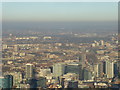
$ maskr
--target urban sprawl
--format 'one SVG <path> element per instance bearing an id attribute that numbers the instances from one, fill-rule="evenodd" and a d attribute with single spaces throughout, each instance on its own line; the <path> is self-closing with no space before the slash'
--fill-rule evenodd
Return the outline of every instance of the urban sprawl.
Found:
<path id="1" fill-rule="evenodd" d="M 11 33 L 3 33 L 2 44 L 2 75 L 0 78 L 0 88 L 120 88 L 120 62 L 118 54 L 119 53 L 118 34 L 114 33 L 103 34 L 99 33 L 65 33 L 52 33 L 48 34 L 39 32 L 30 32 L 20 33 L 15 32 Z"/>

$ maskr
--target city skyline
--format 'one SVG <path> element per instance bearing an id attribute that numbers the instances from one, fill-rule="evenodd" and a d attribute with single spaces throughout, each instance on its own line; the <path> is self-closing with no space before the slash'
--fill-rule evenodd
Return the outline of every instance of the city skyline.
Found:
<path id="1" fill-rule="evenodd" d="M 1 42 L 2 40 L 1 51 L 1 68 L 2 74 L 0 78 L 0 88 L 6 89 L 8 88 L 12 89 L 23 88 L 43 89 L 56 88 L 89 88 L 89 89 L 96 88 L 120 88 L 120 69 L 119 44 L 118 35 L 119 37 L 118 28 L 118 3 L 116 2 L 73 2 L 27 2 L 9 2 L 5 3 L 6 2 L 2 3 L 3 11 L 2 16 L 2 35 Z"/>

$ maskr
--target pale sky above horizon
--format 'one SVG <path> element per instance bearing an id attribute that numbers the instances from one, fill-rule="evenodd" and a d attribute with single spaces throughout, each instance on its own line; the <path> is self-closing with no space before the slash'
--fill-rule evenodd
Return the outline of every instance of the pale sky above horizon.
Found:
<path id="1" fill-rule="evenodd" d="M 3 21 L 8 22 L 57 22 L 70 22 L 68 21 L 74 22 L 79 21 L 104 21 L 117 21 L 118 19 L 118 3 L 116 2 L 73 2 L 38 2 L 18 2 L 6 2 L 2 3 L 2 15 Z"/>

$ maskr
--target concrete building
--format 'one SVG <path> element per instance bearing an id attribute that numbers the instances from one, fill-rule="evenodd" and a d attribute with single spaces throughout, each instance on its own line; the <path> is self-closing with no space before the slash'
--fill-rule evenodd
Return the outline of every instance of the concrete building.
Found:
<path id="1" fill-rule="evenodd" d="M 74 73 L 79 74 L 80 72 L 79 64 L 67 64 L 65 67 L 65 74 L 68 73 Z"/>
<path id="2" fill-rule="evenodd" d="M 4 77 L 0 77 L 0 88 L 8 88 L 6 89 L 11 88 L 13 87 L 13 76 L 11 75 L 5 75 Z"/>
<path id="3" fill-rule="evenodd" d="M 64 74 L 65 70 L 65 65 L 62 63 L 56 63 L 58 64 L 54 64 L 53 67 L 53 73 L 55 77 L 58 77 Z"/>
<path id="4" fill-rule="evenodd" d="M 83 71 L 83 80 L 92 80 L 92 72 L 89 72 L 91 71 L 86 68 L 84 68 Z"/>
<path id="5" fill-rule="evenodd" d="M 3 84 L 4 77 L 0 77 L 0 88 L 3 88 L 4 82 Z"/>
<path id="6" fill-rule="evenodd" d="M 26 64 L 26 78 L 32 78 L 33 76 L 33 64 L 28 64 L 30 63 Z"/>
<path id="7" fill-rule="evenodd" d="M 99 64 L 95 64 L 93 67 L 94 73 L 94 77 L 99 77 L 99 71 L 98 73 L 99 69 Z"/>
<path id="8" fill-rule="evenodd" d="M 103 76 L 105 73 L 105 62 L 101 62 L 99 63 L 98 64 L 98 77 L 103 77 Z"/>
<path id="9" fill-rule="evenodd" d="M 10 72 L 12 73 L 8 73 L 13 76 L 13 86 L 15 86 L 19 87 L 20 85 L 21 80 L 22 82 L 22 73 L 20 72 Z"/>
<path id="10" fill-rule="evenodd" d="M 106 69 L 105 73 L 106 71 L 107 78 L 113 78 L 114 76 L 114 63 L 109 61 L 106 61 L 106 66 L 105 71 Z"/>

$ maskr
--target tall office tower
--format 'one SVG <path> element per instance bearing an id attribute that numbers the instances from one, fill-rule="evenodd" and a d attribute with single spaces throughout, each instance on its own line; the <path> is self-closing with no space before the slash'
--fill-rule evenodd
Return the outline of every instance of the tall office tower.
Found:
<path id="1" fill-rule="evenodd" d="M 79 66 L 79 80 L 83 80 L 83 69 L 81 63 Z"/>
<path id="2" fill-rule="evenodd" d="M 65 65 L 62 63 L 56 63 L 58 64 L 54 64 L 53 67 L 53 73 L 56 78 L 64 74 L 65 70 Z"/>
<path id="3" fill-rule="evenodd" d="M 32 78 L 33 76 L 33 64 L 28 64 L 30 63 L 26 64 L 26 78 Z"/>
<path id="4" fill-rule="evenodd" d="M 82 51 L 81 56 L 81 58 L 79 58 L 79 64 L 81 64 L 83 69 L 85 67 L 86 55 L 86 51 L 84 47 L 81 51 Z"/>
<path id="5" fill-rule="evenodd" d="M 81 52 L 82 52 L 80 57 L 79 60 L 79 79 L 82 80 L 83 80 L 83 68 L 87 66 L 85 65 L 86 57 L 86 52 L 85 48 L 82 48 Z"/>
<path id="6" fill-rule="evenodd" d="M 99 71 L 98 73 L 99 69 L 99 64 L 95 64 L 93 67 L 94 75 L 94 77 L 99 77 Z"/>
<path id="7" fill-rule="evenodd" d="M 105 73 L 105 62 L 99 62 L 98 65 L 98 77 L 103 77 L 103 76 Z"/>
<path id="8" fill-rule="evenodd" d="M 74 64 L 70 63 L 72 64 L 67 64 L 65 67 L 65 74 L 68 73 L 74 73 L 79 74 L 79 69 L 80 71 L 79 64 Z"/>
<path id="9" fill-rule="evenodd" d="M 109 61 L 106 61 L 106 72 L 107 78 L 113 78 L 114 76 L 114 63 Z"/>
<path id="10" fill-rule="evenodd" d="M 102 63 L 103 67 L 102 65 L 103 69 L 103 73 L 106 74 L 106 61 L 103 61 Z"/>
<path id="11" fill-rule="evenodd" d="M 83 73 L 82 70 L 82 65 L 81 64 L 77 64 L 73 63 L 75 64 L 70 63 L 72 64 L 67 64 L 65 67 L 65 71 L 64 69 L 65 73 L 65 74 L 70 73 L 74 73 L 79 75 L 79 79 L 82 80 Z"/>
<path id="12" fill-rule="evenodd" d="M 5 75 L 4 77 L 0 77 L 0 88 L 12 88 L 13 84 L 13 76 L 11 75 Z"/>
<path id="13" fill-rule="evenodd" d="M 118 76 L 119 73 L 118 64 L 117 62 L 114 62 L 114 76 Z"/>
<path id="14" fill-rule="evenodd" d="M 4 77 L 0 77 L 0 88 L 5 88 L 3 87 L 4 83 L 3 80 L 4 82 Z"/>
<path id="15" fill-rule="evenodd" d="M 86 80 L 91 80 L 92 78 L 92 72 L 89 72 L 91 71 L 86 68 L 84 68 L 83 71 L 83 79 Z"/>
<path id="16" fill-rule="evenodd" d="M 82 55 L 82 68 L 86 67 L 85 66 L 86 57 L 86 53 L 83 52 Z"/>
<path id="17" fill-rule="evenodd" d="M 12 73 L 8 73 L 13 76 L 13 86 L 15 86 L 19 87 L 20 83 L 22 80 L 22 73 L 20 72 L 10 72 Z"/>

